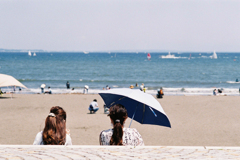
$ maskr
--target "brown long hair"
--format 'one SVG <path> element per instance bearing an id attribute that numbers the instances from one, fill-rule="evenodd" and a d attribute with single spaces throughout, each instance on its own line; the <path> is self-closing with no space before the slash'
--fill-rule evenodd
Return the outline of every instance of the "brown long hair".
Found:
<path id="1" fill-rule="evenodd" d="M 43 131 L 43 141 L 45 145 L 64 145 L 66 140 L 66 112 L 61 107 L 57 106 L 50 108 L 50 113 L 56 114 L 55 115 L 55 117 L 50 115 L 46 118 L 45 123 L 45 127 Z"/>
<path id="2" fill-rule="evenodd" d="M 110 145 L 123 145 L 122 141 L 123 133 L 123 124 L 127 118 L 128 117 L 127 113 L 127 109 L 126 111 L 125 107 L 120 104 L 117 104 L 111 107 L 110 107 L 108 116 L 110 116 L 110 117 L 113 122 L 114 127 L 113 130 L 113 134 L 110 141 Z"/>

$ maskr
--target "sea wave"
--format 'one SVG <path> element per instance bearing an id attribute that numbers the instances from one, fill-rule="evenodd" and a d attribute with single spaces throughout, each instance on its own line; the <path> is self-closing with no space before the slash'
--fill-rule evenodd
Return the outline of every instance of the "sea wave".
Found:
<path id="1" fill-rule="evenodd" d="M 213 95 L 213 90 L 216 89 L 221 89 L 219 88 L 163 88 L 164 95 L 183 96 L 183 95 L 188 96 L 200 95 L 201 96 L 208 96 Z M 69 89 L 57 88 L 52 88 L 52 93 L 55 94 L 66 94 L 83 93 L 84 88 L 76 88 L 73 90 Z M 39 94 L 41 93 L 41 89 L 39 88 L 30 88 L 26 89 L 22 89 L 22 91 L 16 90 L 15 93 L 18 94 Z M 222 93 L 218 95 L 237 96 L 239 96 L 239 89 L 226 88 L 222 88 Z M 97 94 L 103 90 L 101 89 L 93 89 L 89 88 L 88 93 L 89 94 Z M 157 90 L 153 89 L 150 89 L 146 88 L 146 93 L 153 95 L 155 95 L 157 94 Z M 11 88 L 2 88 L 2 91 L 5 92 L 11 92 L 14 90 Z M 119 88 L 117 87 L 112 87 L 115 88 Z M 47 89 L 44 90 L 47 91 Z"/>
<path id="2" fill-rule="evenodd" d="M 240 83 L 240 82 L 232 81 L 226 81 L 226 83 Z"/>

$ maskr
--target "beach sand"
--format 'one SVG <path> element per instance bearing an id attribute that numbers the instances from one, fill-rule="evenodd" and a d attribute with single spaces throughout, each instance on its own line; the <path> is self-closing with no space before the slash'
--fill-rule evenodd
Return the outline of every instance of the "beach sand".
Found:
<path id="1" fill-rule="evenodd" d="M 164 96 L 164 99 L 157 99 L 161 104 L 171 123 L 172 128 L 168 128 L 154 125 L 142 125 L 135 121 L 133 121 L 131 128 L 135 128 L 139 131 L 143 138 L 145 145 L 174 146 L 240 146 L 240 98 L 237 96 Z M 12 100 L 9 95 L 4 95 L 0 100 L 0 115 L 1 119 L 0 132 L 0 144 L 32 144 L 37 133 L 43 129 L 46 118 L 52 106 L 60 106 L 64 108 L 67 113 L 67 128 L 70 129 L 72 141 L 74 145 L 99 145 L 99 135 L 102 130 L 111 128 L 109 117 L 103 113 L 103 101 L 99 95 L 62 94 L 54 95 L 41 95 L 37 94 L 21 95 L 15 95 Z M 100 107 L 99 111 L 95 114 L 89 114 L 88 107 L 91 101 L 96 98 Z M 129 117 L 126 124 L 127 128 L 130 122 Z"/>

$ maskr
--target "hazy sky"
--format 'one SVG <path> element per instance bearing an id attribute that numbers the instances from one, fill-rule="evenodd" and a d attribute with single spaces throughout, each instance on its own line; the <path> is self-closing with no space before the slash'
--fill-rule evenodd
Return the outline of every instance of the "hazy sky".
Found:
<path id="1" fill-rule="evenodd" d="M 13 49 L 38 49 L 62 51 L 62 50 L 73 51 L 84 51 L 131 50 L 160 50 L 193 51 L 240 51 L 240 0 L 77 0 L 0 0 L 0 48 Z"/>

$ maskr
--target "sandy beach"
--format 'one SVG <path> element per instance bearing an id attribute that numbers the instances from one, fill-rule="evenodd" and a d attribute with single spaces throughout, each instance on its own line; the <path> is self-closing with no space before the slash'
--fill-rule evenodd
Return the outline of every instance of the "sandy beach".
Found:
<path id="1" fill-rule="evenodd" d="M 240 98 L 237 96 L 166 96 L 162 99 L 157 99 L 161 104 L 165 112 L 168 116 L 171 122 L 172 128 L 168 128 L 160 126 L 150 125 L 142 125 L 137 122 L 133 121 L 131 128 L 136 128 L 141 134 L 146 145 L 181 146 L 240 146 L 240 121 L 239 110 Z M 1 110 L 0 114 L 1 118 L 0 133 L 0 144 L 32 144 L 37 133 L 43 129 L 46 116 L 48 115 L 49 111 L 52 106 L 61 106 L 67 111 L 67 128 L 70 129 L 72 141 L 74 145 L 99 145 L 99 135 L 102 130 L 111 128 L 109 117 L 103 113 L 103 101 L 99 95 L 64 94 L 50 95 L 28 94 L 30 95 L 15 95 L 12 100 L 8 94 L 0 98 L 0 106 Z M 99 111 L 95 114 L 89 114 L 88 107 L 91 101 L 96 98 L 100 107 Z M 127 128 L 130 122 L 130 118 L 129 117 L 126 124 Z"/>

